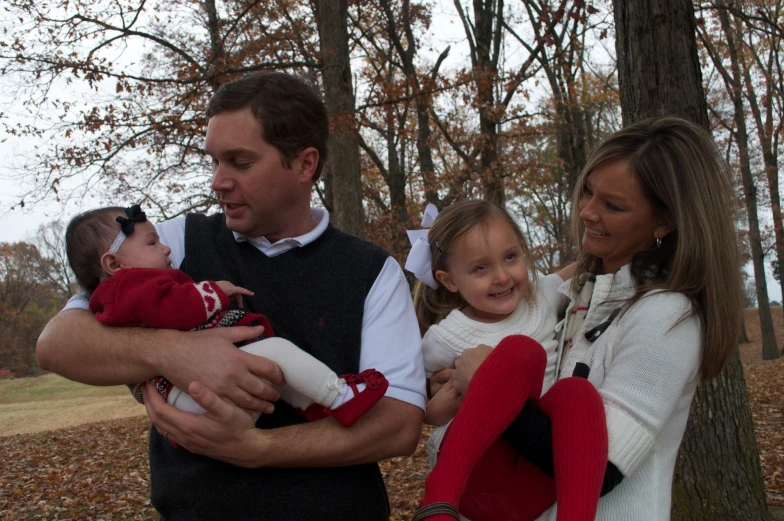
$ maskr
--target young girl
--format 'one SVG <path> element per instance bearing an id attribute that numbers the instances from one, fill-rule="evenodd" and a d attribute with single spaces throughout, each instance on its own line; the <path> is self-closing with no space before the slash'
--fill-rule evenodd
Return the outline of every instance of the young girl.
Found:
<path id="1" fill-rule="evenodd" d="M 464 397 L 460 397 L 449 381 L 434 395 L 427 406 L 425 422 L 436 426 L 428 444 L 429 461 L 434 468 L 426 482 L 422 507 L 413 519 L 458 520 L 458 512 L 475 521 L 535 519 L 558 498 L 558 520 L 588 520 L 594 517 L 607 461 L 607 434 L 602 402 L 595 388 L 583 378 L 566 378 L 554 385 L 557 341 L 552 331 L 567 302 L 556 290 L 570 274 L 566 270 L 546 277 L 537 285 L 531 258 L 520 229 L 504 209 L 484 201 L 461 201 L 447 208 L 436 218 L 425 239 L 422 233 L 415 241 L 406 268 L 418 275 L 414 298 L 421 329 L 427 329 L 423 339 L 423 353 L 427 375 L 452 366 L 464 350 L 482 344 L 497 346 L 475 374 Z M 554 444 L 554 486 L 551 478 L 520 457 L 500 437 L 528 400 L 537 401 L 540 408 L 551 416 Z"/>
<path id="2" fill-rule="evenodd" d="M 66 231 L 66 248 L 69 262 L 80 284 L 90 294 L 89 307 L 101 324 L 130 327 L 139 326 L 185 330 L 219 327 L 263 325 L 265 330 L 258 341 L 239 347 L 244 351 L 268 358 L 279 366 L 286 381 L 285 385 L 276 387 L 284 400 L 299 409 L 310 422 L 330 415 L 348 428 L 384 395 L 388 384 L 384 376 L 373 370 L 339 377 L 324 364 L 287 340 L 275 336 L 270 323 L 263 315 L 228 309 L 231 297 L 242 307 L 242 295 L 253 295 L 250 291 L 225 281 L 207 281 L 196 283 L 180 270 L 171 269 L 170 248 L 160 242 L 155 228 L 137 204 L 129 208 L 110 207 L 86 212 L 72 219 Z M 180 409 L 200 414 L 205 412 L 191 397 L 177 388 L 163 377 L 157 377 L 150 380 L 168 403 Z M 129 385 L 134 396 L 141 402 L 142 383 Z M 353 395 L 347 393 L 347 387 L 351 388 Z"/>

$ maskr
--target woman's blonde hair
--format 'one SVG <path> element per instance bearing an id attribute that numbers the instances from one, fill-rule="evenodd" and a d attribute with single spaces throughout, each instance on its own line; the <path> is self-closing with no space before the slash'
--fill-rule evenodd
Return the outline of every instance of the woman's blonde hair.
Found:
<path id="1" fill-rule="evenodd" d="M 529 295 L 525 296 L 530 299 L 531 289 L 537 279 L 531 255 L 523 235 L 518 225 L 504 208 L 484 200 L 463 200 L 449 206 L 438 215 L 428 233 L 428 240 L 431 252 L 431 265 L 434 278 L 437 270 L 447 270 L 451 251 L 454 243 L 476 226 L 487 226 L 493 218 L 500 218 L 511 226 L 520 243 L 529 272 Z M 432 325 L 438 322 L 453 310 L 464 306 L 466 302 L 459 292 L 452 292 L 439 282 L 437 288 L 433 289 L 422 282 L 417 280 L 414 290 L 414 304 L 422 335 Z"/>
<path id="2" fill-rule="evenodd" d="M 740 265 L 734 221 L 735 211 L 730 171 L 709 134 L 699 126 L 679 118 L 665 117 L 638 122 L 623 129 L 606 139 L 590 156 L 576 184 L 572 204 L 572 228 L 575 244 L 581 244 L 584 227 L 579 214 L 579 201 L 585 189 L 587 176 L 599 166 L 617 160 L 628 159 L 631 170 L 647 198 L 661 215 L 667 215 L 674 221 L 676 228 L 661 240 L 661 247 L 635 254 L 631 268 L 636 287 L 635 296 L 626 304 L 626 309 L 650 291 L 656 289 L 682 293 L 692 301 L 695 313 L 701 318 L 705 334 L 701 374 L 705 380 L 713 378 L 722 370 L 738 343 L 742 308 Z M 574 281 L 576 289 L 583 273 L 596 273 L 600 265 L 600 260 L 581 249 Z"/>

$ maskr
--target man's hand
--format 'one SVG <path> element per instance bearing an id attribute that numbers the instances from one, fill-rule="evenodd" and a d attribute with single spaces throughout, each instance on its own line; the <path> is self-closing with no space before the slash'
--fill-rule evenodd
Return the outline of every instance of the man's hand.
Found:
<path id="1" fill-rule="evenodd" d="M 235 285 L 230 282 L 226 281 L 216 281 L 215 284 L 230 298 L 234 298 L 236 301 L 239 308 L 242 309 L 243 307 L 242 295 L 253 296 L 254 292 L 244 288 Z"/>
<path id="2" fill-rule="evenodd" d="M 475 348 L 466 349 L 455 363 L 456 369 L 452 379 L 455 389 L 461 394 L 465 394 L 467 388 L 474 374 L 483 361 L 489 356 L 492 351 L 492 347 L 485 345 L 480 345 Z"/>
<path id="3" fill-rule="evenodd" d="M 285 383 L 281 370 L 276 364 L 266 358 L 246 353 L 236 348 L 233 343 L 257 338 L 263 332 L 263 327 L 232 327 L 230 328 L 216 328 L 195 332 L 180 333 L 183 342 L 175 349 L 161 348 L 159 354 L 162 363 L 158 364 L 163 375 L 181 389 L 188 389 L 192 382 L 199 381 L 220 396 L 243 408 L 269 414 L 275 409 L 271 402 L 279 400 L 279 393 L 269 382 L 280 385 Z"/>
<path id="4" fill-rule="evenodd" d="M 202 416 L 180 411 L 165 403 L 151 384 L 146 384 L 144 402 L 151 420 L 161 434 L 185 449 L 232 464 L 249 468 L 268 467 L 328 467 L 360 464 L 414 453 L 421 430 L 422 414 L 419 408 L 392 398 L 384 398 L 351 428 L 345 428 L 332 418 L 275 429 L 255 429 L 253 419 L 244 411 L 218 396 L 198 381 L 189 386 L 189 395 L 207 411 Z"/>
<path id="5" fill-rule="evenodd" d="M 150 419 L 160 434 L 184 449 L 235 465 L 251 468 L 255 466 L 250 457 L 254 453 L 253 448 L 263 431 L 255 429 L 254 420 L 246 412 L 222 399 L 199 382 L 193 382 L 188 389 L 188 393 L 207 411 L 202 415 L 181 411 L 165 403 L 152 384 L 145 384 L 144 401 Z"/>

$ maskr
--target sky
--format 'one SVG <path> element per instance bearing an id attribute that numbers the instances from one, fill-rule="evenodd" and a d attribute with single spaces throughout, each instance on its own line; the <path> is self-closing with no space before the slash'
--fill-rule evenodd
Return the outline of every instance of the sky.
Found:
<path id="1" fill-rule="evenodd" d="M 67 222 L 70 217 L 82 211 L 107 204 L 118 204 L 113 201 L 102 202 L 89 194 L 83 199 L 71 202 L 66 206 L 56 202 L 42 203 L 34 206 L 28 205 L 22 209 L 17 206 L 24 188 L 18 179 L 10 179 L 18 176 L 21 172 L 22 155 L 33 150 L 37 143 L 29 140 L 22 141 L 6 134 L 0 128 L 0 242 L 13 242 L 31 239 L 41 225 L 59 219 Z M 462 25 L 453 10 L 452 2 L 448 2 L 434 12 L 433 28 L 434 36 L 430 41 L 433 59 L 448 45 L 452 46 L 449 58 L 445 63 L 444 68 L 463 59 L 465 52 L 462 48 Z M 13 89 L 3 88 L 0 92 L 0 111 L 7 117 L 22 112 L 18 107 L 22 100 L 13 98 L 15 94 Z M 769 265 L 766 270 L 769 298 L 782 302 L 780 285 L 771 277 Z M 750 264 L 744 268 L 753 277 L 753 270 Z M 0 81 L 0 86 L 10 80 L 6 78 Z M 66 89 L 59 96 L 67 96 Z M 73 92 L 73 86 L 69 86 L 68 91 Z M 10 210 L 16 204 L 16 209 Z"/>

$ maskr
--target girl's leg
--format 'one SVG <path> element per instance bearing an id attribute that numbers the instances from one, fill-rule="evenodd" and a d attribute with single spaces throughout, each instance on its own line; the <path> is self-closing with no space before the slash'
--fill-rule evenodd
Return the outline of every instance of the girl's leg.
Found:
<path id="1" fill-rule="evenodd" d="M 459 505 L 461 514 L 473 521 L 530 521 L 536 519 L 555 502 L 556 489 L 553 479 L 538 468 L 534 464 L 522 457 L 503 439 L 498 439 L 481 458 L 472 471 Z"/>
<path id="2" fill-rule="evenodd" d="M 389 383 L 382 374 L 373 370 L 367 370 L 357 375 L 353 374 L 339 376 L 327 366 L 289 341 L 278 337 L 273 337 L 239 347 L 243 351 L 270 359 L 280 367 L 286 381 L 285 386 L 276 386 L 283 400 L 301 411 L 308 420 L 313 421 L 332 415 L 343 425 L 347 427 L 352 425 L 384 396 Z M 152 382 L 167 402 L 181 410 L 201 414 L 206 411 L 186 393 L 175 387 L 163 377 L 156 377 Z M 142 384 L 128 386 L 140 402 Z"/>
<path id="3" fill-rule="evenodd" d="M 596 388 L 587 379 L 576 377 L 558 380 L 539 402 L 539 406 L 550 417 L 552 425 L 553 456 L 556 492 L 558 506 L 557 521 L 588 521 L 594 519 L 608 460 L 607 426 L 604 405 Z"/>
<path id="4" fill-rule="evenodd" d="M 475 373 L 458 411 L 442 444 L 437 464 L 426 481 L 424 497 L 421 510 L 414 519 L 451 520 L 456 518 L 448 506 L 458 504 L 474 467 L 483 455 L 496 441 L 529 399 L 537 400 L 541 392 L 542 380 L 546 364 L 546 355 L 540 344 L 528 337 L 514 335 L 502 340 Z"/>
<path id="5" fill-rule="evenodd" d="M 590 382 L 581 378 L 567 378 L 559 381 L 540 399 L 539 406 L 551 417 L 555 482 L 524 458 L 517 456 L 516 451 L 503 440 L 498 440 L 483 456 L 472 472 L 460 504 L 460 511 L 473 521 L 510 520 L 534 520 L 555 501 L 557 495 L 558 504 L 557 519 L 561 521 L 588 521 L 594 519 L 607 462 L 607 435 L 604 408 L 600 395 Z"/>

